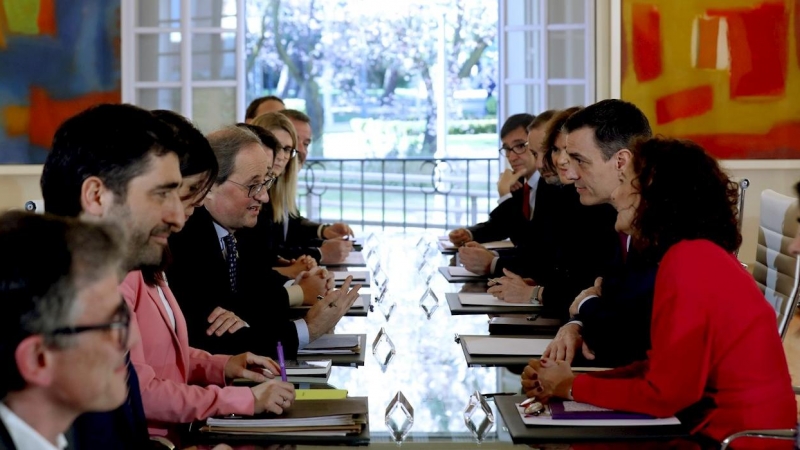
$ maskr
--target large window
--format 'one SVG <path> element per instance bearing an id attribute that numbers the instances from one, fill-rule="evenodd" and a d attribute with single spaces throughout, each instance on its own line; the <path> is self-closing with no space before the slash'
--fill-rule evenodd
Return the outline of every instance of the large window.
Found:
<path id="1" fill-rule="evenodd" d="M 243 68 L 244 48 L 243 16 L 238 12 L 243 10 L 244 0 L 122 0 L 123 68 L 123 100 L 150 109 L 167 109 L 177 111 L 192 119 L 206 132 L 234 122 L 238 111 L 244 108 Z"/>

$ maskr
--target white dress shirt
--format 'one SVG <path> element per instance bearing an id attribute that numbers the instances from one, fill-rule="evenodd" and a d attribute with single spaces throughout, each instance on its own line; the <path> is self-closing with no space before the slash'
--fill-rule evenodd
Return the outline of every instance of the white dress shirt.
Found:
<path id="1" fill-rule="evenodd" d="M 297 330 L 299 346 L 299 350 L 308 345 L 310 341 L 310 335 L 307 324 L 304 319 L 299 319 L 294 321 Z M 227 258 L 227 256 L 223 239 L 232 233 L 217 223 L 213 222 L 218 238 L 218 242 L 224 257 Z M 299 288 L 301 287 L 297 286 L 295 287 Z"/>
<path id="2" fill-rule="evenodd" d="M 54 445 L 8 408 L 4 403 L 0 402 L 0 418 L 5 426 L 16 448 L 22 450 L 63 450 L 67 447 L 68 443 L 63 434 L 59 434 L 57 438 L 57 445 Z"/>

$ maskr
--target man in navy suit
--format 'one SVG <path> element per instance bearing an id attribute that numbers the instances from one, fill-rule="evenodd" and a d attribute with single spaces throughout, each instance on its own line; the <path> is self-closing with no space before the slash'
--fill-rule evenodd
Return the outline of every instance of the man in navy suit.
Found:
<path id="1" fill-rule="evenodd" d="M 185 219 L 178 189 L 182 179 L 172 130 L 148 111 L 131 105 L 107 105 L 91 108 L 65 121 L 56 132 L 51 149 L 44 166 L 41 185 L 46 212 L 62 216 L 75 217 L 91 222 L 112 224 L 121 229 L 125 238 L 123 253 L 123 271 L 133 271 L 145 265 L 155 265 L 160 262 L 170 234 L 183 226 Z M 119 409 L 108 413 L 96 413 L 80 416 L 74 426 L 77 448 L 98 449 L 139 449 L 150 447 L 137 376 L 133 366 L 128 362 L 128 398 Z"/>

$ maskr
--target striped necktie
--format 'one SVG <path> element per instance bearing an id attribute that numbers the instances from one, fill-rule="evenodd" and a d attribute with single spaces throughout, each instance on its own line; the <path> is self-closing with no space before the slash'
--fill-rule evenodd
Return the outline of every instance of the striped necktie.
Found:
<path id="1" fill-rule="evenodd" d="M 238 254 L 235 237 L 231 233 L 222 238 L 225 246 L 227 263 L 228 263 L 229 277 L 231 292 L 236 293 L 237 291 L 237 264 Z"/>

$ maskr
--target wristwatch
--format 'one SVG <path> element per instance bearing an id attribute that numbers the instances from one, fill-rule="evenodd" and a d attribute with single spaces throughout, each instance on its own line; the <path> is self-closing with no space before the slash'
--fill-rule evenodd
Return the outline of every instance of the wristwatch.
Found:
<path id="1" fill-rule="evenodd" d="M 534 289 L 531 296 L 531 303 L 537 304 L 536 303 L 541 303 L 541 299 L 539 298 L 539 294 L 541 290 L 542 286 L 538 285 L 533 287 L 535 288 Z"/>

